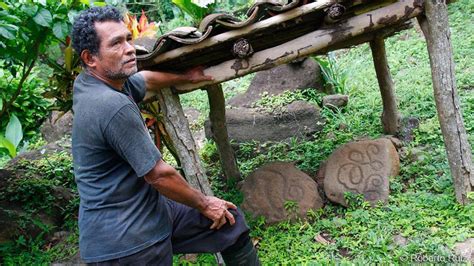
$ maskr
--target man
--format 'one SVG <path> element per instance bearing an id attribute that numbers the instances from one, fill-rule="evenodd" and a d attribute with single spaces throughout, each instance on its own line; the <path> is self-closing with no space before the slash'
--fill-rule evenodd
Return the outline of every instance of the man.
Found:
<path id="1" fill-rule="evenodd" d="M 84 11 L 76 18 L 73 27 L 73 44 L 83 63 L 84 71 L 77 78 L 74 84 L 74 96 L 73 153 L 75 174 L 81 201 L 79 210 L 80 250 L 82 259 L 87 263 L 103 265 L 171 265 L 173 253 L 221 252 L 227 265 L 258 265 L 258 258 L 249 238 L 248 228 L 242 215 L 231 202 L 208 196 L 190 187 L 174 168 L 165 163 L 152 141 L 144 124 L 137 105 L 144 97 L 145 89 L 155 90 L 182 82 L 198 82 L 211 79 L 199 69 L 193 69 L 182 74 L 144 71 L 137 73 L 135 50 L 131 42 L 131 34 L 127 29 L 118 10 L 111 7 L 95 7 Z"/>

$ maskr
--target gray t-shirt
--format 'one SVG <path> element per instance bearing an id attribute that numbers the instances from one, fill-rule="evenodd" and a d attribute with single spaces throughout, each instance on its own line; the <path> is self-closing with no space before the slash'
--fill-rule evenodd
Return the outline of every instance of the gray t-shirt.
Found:
<path id="1" fill-rule="evenodd" d="M 123 91 L 119 91 L 86 73 L 81 73 L 74 82 L 73 103 L 74 118 L 73 123 L 72 146 L 75 176 L 80 196 L 79 223 L 81 257 L 87 263 L 109 260 L 133 254 L 152 245 L 168 236 L 171 228 L 163 197 L 152 186 L 145 182 L 143 176 L 149 172 L 162 157 L 149 135 L 137 105 L 145 96 L 145 83 L 141 74 L 136 74 L 129 78 L 124 86 Z"/>

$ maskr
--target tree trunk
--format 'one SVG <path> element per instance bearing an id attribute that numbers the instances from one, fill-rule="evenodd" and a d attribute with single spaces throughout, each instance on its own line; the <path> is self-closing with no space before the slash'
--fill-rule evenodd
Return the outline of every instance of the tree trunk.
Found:
<path id="1" fill-rule="evenodd" d="M 390 72 L 387 59 L 384 39 L 377 37 L 369 43 L 372 51 L 373 59 L 378 81 L 381 93 L 383 104 L 382 122 L 384 130 L 384 133 L 394 135 L 398 132 L 400 116 L 398 112 L 395 92 L 394 91 L 394 84 Z"/>
<path id="2" fill-rule="evenodd" d="M 447 7 L 445 1 L 425 1 L 425 16 L 420 16 L 418 19 L 423 32 L 426 38 L 431 65 L 434 93 L 438 115 L 444 139 L 448 159 L 455 188 L 456 198 L 459 203 L 464 204 L 469 204 L 468 193 L 473 193 L 474 183 L 474 177 L 471 148 L 467 138 L 455 82 L 455 71 L 449 27 Z"/>
<path id="3" fill-rule="evenodd" d="M 216 142 L 219 151 L 221 167 L 227 180 L 240 180 L 241 177 L 234 154 L 234 151 L 231 146 L 228 135 L 225 113 L 225 99 L 221 84 L 217 84 L 215 85 L 206 86 L 210 107 L 210 111 L 209 115 L 211 124 L 211 129 L 213 137 Z"/>
<path id="4" fill-rule="evenodd" d="M 158 95 L 161 108 L 164 115 L 164 121 L 165 127 L 172 141 L 177 153 L 187 180 L 191 186 L 201 191 L 207 195 L 213 195 L 206 175 L 197 151 L 197 147 L 189 127 L 188 121 L 185 116 L 182 107 L 180 103 L 179 96 L 173 93 L 170 88 L 166 88 L 159 90 Z"/>

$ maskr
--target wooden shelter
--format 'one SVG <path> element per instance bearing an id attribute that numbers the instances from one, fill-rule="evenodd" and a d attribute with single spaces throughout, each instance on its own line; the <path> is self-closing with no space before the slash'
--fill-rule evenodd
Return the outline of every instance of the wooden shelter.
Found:
<path id="1" fill-rule="evenodd" d="M 246 18 L 242 20 L 227 14 L 212 14 L 203 19 L 199 28 L 179 28 L 164 35 L 158 39 L 143 39 L 137 41 L 137 56 L 140 69 L 171 71 L 181 71 L 199 65 L 205 66 L 204 74 L 213 76 L 216 80 L 197 84 L 183 84 L 176 87 L 161 90 L 153 98 L 159 100 L 164 116 L 165 126 L 175 148 L 185 175 L 190 184 L 208 194 L 212 194 L 190 130 L 179 100 L 179 95 L 201 88 L 207 90 L 209 98 L 211 127 L 217 144 L 225 177 L 239 179 L 240 175 L 226 129 L 224 94 L 219 83 L 251 73 L 267 69 L 315 54 L 320 54 L 369 42 L 372 52 L 383 103 L 382 123 L 386 134 L 395 134 L 398 130 L 400 117 L 386 55 L 384 39 L 393 34 L 410 27 L 412 19 L 416 18 L 426 38 L 430 59 L 435 99 L 451 171 L 454 182 L 457 200 L 464 205 L 468 202 L 468 194 L 474 189 L 474 172 L 471 149 L 468 142 L 456 88 L 446 0 L 315 0 L 290 0 L 283 4 L 273 0 L 257 0 L 247 13 Z"/>

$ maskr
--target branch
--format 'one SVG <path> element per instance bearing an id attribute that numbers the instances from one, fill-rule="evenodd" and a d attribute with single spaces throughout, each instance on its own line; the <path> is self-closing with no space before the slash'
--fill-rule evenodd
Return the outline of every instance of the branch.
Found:
<path id="1" fill-rule="evenodd" d="M 11 106 L 16 100 L 21 93 L 22 89 L 23 89 L 23 85 L 26 80 L 31 72 L 36 62 L 37 58 L 37 54 L 42 37 L 40 37 L 35 40 L 35 42 L 33 46 L 34 56 L 35 56 L 29 65 L 27 67 L 26 62 L 23 65 L 22 77 L 21 78 L 17 88 L 16 91 L 13 96 L 8 102 L 4 104 L 1 111 L 0 112 L 0 120 L 3 116 Z"/>

